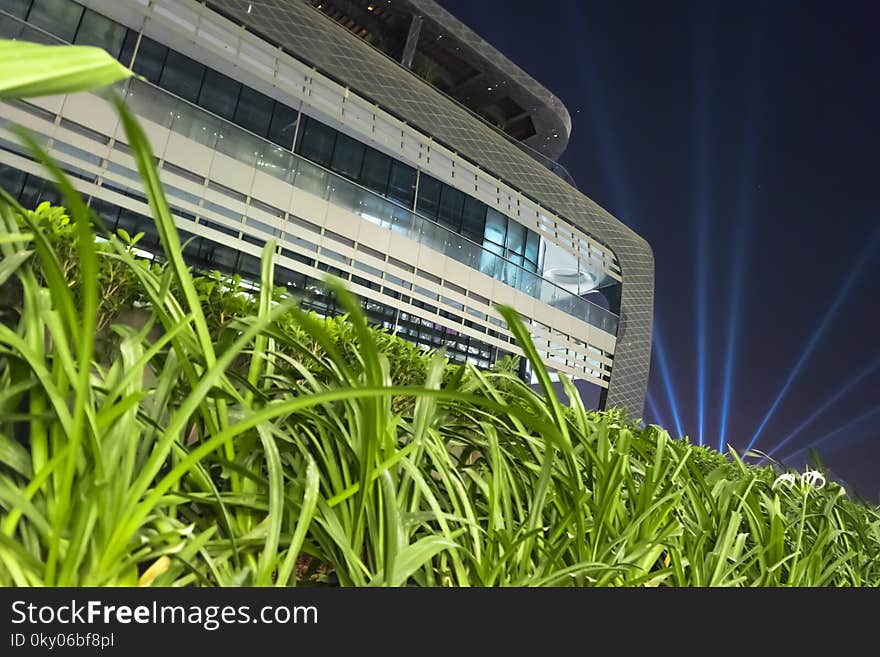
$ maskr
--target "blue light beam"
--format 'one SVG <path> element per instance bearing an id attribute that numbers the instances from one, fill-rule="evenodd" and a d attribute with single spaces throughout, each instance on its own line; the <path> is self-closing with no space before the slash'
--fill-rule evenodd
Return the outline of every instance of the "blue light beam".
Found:
<path id="1" fill-rule="evenodd" d="M 728 420 L 733 393 L 732 389 L 737 360 L 737 351 L 743 294 L 749 253 L 752 208 L 757 167 L 758 136 L 757 131 L 757 114 L 762 105 L 764 81 L 761 71 L 766 48 L 767 18 L 766 13 L 753 34 L 753 45 L 750 58 L 750 68 L 755 72 L 748 78 L 751 82 L 744 125 L 744 144 L 737 215 L 731 247 L 732 262 L 723 376 L 720 417 L 718 438 L 719 452 L 724 452 L 727 441 Z"/>
<path id="2" fill-rule="evenodd" d="M 710 65 L 714 55 L 715 40 L 713 33 L 715 3 L 705 2 L 698 5 L 698 23 L 693 31 L 694 35 L 695 122 L 696 126 L 695 149 L 694 221 L 695 225 L 696 312 L 697 386 L 697 409 L 698 413 L 697 434 L 698 444 L 704 444 L 703 432 L 704 428 L 707 368 L 709 248 L 710 242 L 710 202 L 712 182 L 710 148 L 711 117 L 710 95 Z"/>
<path id="3" fill-rule="evenodd" d="M 657 425 L 665 428 L 667 425 L 661 416 L 655 401 L 653 397 L 649 391 L 646 395 L 646 401 L 654 420 L 653 424 L 657 424 Z"/>
<path id="4" fill-rule="evenodd" d="M 834 437 L 841 433 L 849 430 L 875 415 L 880 413 L 880 406 L 876 406 L 875 408 L 860 415 L 841 426 L 813 441 L 805 447 L 791 453 L 785 458 L 783 462 L 791 462 L 795 460 L 794 457 L 808 451 L 811 448 L 817 448 L 828 442 Z M 859 440 L 861 436 L 854 434 L 844 441 L 837 444 L 835 448 L 839 448 L 849 443 Z"/>
<path id="5" fill-rule="evenodd" d="M 629 184 L 629 180 L 614 129 L 613 115 L 609 110 L 602 82 L 594 65 L 592 52 L 587 44 L 593 43 L 588 26 L 593 22 L 584 10 L 584 3 L 577 2 L 572 8 L 576 16 L 564 24 L 576 38 L 574 43 L 586 45 L 577 47 L 576 58 L 580 64 L 575 71 L 578 78 L 591 92 L 587 97 L 600 155 L 610 188 L 612 205 L 618 210 L 615 215 L 634 230 L 639 226 L 638 211 Z M 655 316 L 653 349 L 679 436 L 683 436 L 676 398 L 663 346 L 659 338 L 658 323 Z"/>
<path id="6" fill-rule="evenodd" d="M 654 331 L 653 350 L 669 402 L 669 406 L 672 414 L 676 429 L 678 433 L 677 437 L 684 437 L 679 411 L 669 368 L 666 359 L 660 332 L 657 324 L 655 320 Z"/>
<path id="7" fill-rule="evenodd" d="M 803 421 L 773 447 L 759 463 L 763 463 L 767 457 L 771 456 L 776 452 L 781 449 L 826 411 L 858 385 L 871 374 L 880 367 L 880 358 L 878 358 L 843 387 L 832 397 Z"/>
<path id="8" fill-rule="evenodd" d="M 777 396 L 755 432 L 745 451 L 750 450 L 755 443 L 777 408 L 800 371 L 806 363 L 828 327 L 837 320 L 840 307 L 847 301 L 853 287 L 872 258 L 880 241 L 880 224 L 855 263 L 836 296 L 833 304 L 825 313 L 823 318 L 794 367 L 790 372 Z"/>

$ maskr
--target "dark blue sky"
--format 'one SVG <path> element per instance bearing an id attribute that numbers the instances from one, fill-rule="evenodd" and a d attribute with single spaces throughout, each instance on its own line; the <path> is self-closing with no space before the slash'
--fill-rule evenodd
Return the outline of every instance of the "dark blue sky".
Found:
<path id="1" fill-rule="evenodd" d="M 865 497 L 880 498 L 880 411 L 880 367 L 868 370 L 880 357 L 880 45 L 880 6 L 875 2 L 756 2 L 573 0 L 554 2 L 440 0 L 443 5 L 562 99 L 572 115 L 573 135 L 563 160 L 583 191 L 645 237 L 653 245 L 656 261 L 655 328 L 659 329 L 683 432 L 698 441 L 702 388 L 704 442 L 719 446 L 728 345 L 736 316 L 726 440 L 741 452 L 754 440 L 754 448 L 769 451 L 830 400 L 832 404 L 773 454 L 781 458 L 816 441 L 825 463 Z M 660 415 L 646 409 L 647 421 L 660 421 L 674 432 L 674 415 L 655 356 L 648 390 Z M 739 312 L 731 313 L 737 266 L 742 270 Z M 835 401 L 836 394 L 866 369 L 870 372 Z M 789 378 L 791 382 L 772 414 L 767 415 Z M 790 462 L 800 468 L 806 455 L 801 451 Z M 705 344 L 701 387 L 699 345 Z M 706 329 L 700 339 L 701 315 Z"/>

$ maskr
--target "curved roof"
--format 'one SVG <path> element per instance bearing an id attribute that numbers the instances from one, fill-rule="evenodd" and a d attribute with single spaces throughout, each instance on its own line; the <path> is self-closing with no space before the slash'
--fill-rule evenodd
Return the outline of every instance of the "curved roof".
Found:
<path id="1" fill-rule="evenodd" d="M 554 161 L 565 151 L 571 130 L 570 115 L 562 102 L 542 85 L 433 0 L 284 0 L 288 3 L 302 2 L 334 21 L 450 97 L 517 142 L 526 146 L 529 153 L 566 179 L 571 179 Z M 257 0 L 251 2 L 252 14 L 257 13 L 268 3 Z M 415 28 L 413 42 L 408 41 L 411 29 Z M 414 16 L 422 20 L 414 24 Z"/>
<path id="2" fill-rule="evenodd" d="M 560 99 L 467 26 L 433 0 L 394 0 L 410 7 L 416 12 L 448 32 L 465 51 L 465 57 L 470 56 L 486 66 L 486 72 L 483 77 L 490 81 L 506 81 L 502 91 L 495 85 L 480 85 L 481 90 L 492 86 L 495 94 L 506 93 L 526 111 L 531 119 L 537 134 L 521 141 L 554 161 L 565 151 L 571 131 L 571 118 L 567 109 Z"/>

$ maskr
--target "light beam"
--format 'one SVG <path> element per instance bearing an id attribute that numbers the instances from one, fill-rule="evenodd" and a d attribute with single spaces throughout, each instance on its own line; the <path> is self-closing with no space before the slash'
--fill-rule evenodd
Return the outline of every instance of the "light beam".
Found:
<path id="1" fill-rule="evenodd" d="M 848 299 L 853 287 L 872 258 L 880 241 L 880 224 L 868 242 L 848 274 L 840 288 L 831 307 L 825 312 L 822 320 L 793 368 L 790 372 L 783 385 L 757 429 L 745 451 L 751 449 L 781 402 L 793 382 L 813 352 L 829 326 L 838 320 L 838 314 L 841 307 Z"/>
<path id="2" fill-rule="evenodd" d="M 877 406 L 872 409 L 860 415 L 841 426 L 813 441 L 806 446 L 788 455 L 782 462 L 791 462 L 795 460 L 795 456 L 807 451 L 811 448 L 817 448 L 831 440 L 835 436 L 852 428 L 860 424 L 866 420 L 880 413 L 880 406 Z M 838 448 L 860 438 L 855 435 L 837 445 Z"/>
<path id="3" fill-rule="evenodd" d="M 835 395 L 828 400 L 774 446 L 759 463 L 761 463 L 776 452 L 781 449 L 826 411 L 847 394 L 871 374 L 880 367 L 880 358 L 878 358 L 843 387 L 838 390 Z"/>

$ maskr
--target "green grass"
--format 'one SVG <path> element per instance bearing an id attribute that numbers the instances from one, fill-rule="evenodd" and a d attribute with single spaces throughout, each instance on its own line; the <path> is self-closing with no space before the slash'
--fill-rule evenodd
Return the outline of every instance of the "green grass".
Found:
<path id="1" fill-rule="evenodd" d="M 308 313 L 272 286 L 271 244 L 264 250 L 260 292 L 256 298 L 239 294 L 236 281 L 214 275 L 194 276 L 181 259 L 179 242 L 144 134 L 120 104 L 128 141 L 137 160 L 167 261 L 160 267 L 134 257 L 131 235 L 95 242 L 96 219 L 64 176 L 33 141 L 28 146 L 63 192 L 68 213 L 44 206 L 31 213 L 4 194 L 0 206 L 0 288 L 13 302 L 0 329 L 0 585 L 152 585 L 535 586 L 877 586 L 880 582 L 880 509 L 851 499 L 834 483 L 818 489 L 800 479 L 780 484 L 776 469 L 745 464 L 734 451 L 725 456 L 629 420 L 619 412 L 598 413 L 584 408 L 568 380 L 569 406 L 559 404 L 526 330 L 512 311 L 502 309 L 543 388 L 535 393 L 504 366 L 490 372 L 450 364 L 442 354 L 425 354 L 403 340 L 368 326 L 356 300 L 337 283 L 327 281 L 348 316 L 328 320 Z M 136 323 L 125 318 L 132 307 L 141 315 Z"/>

